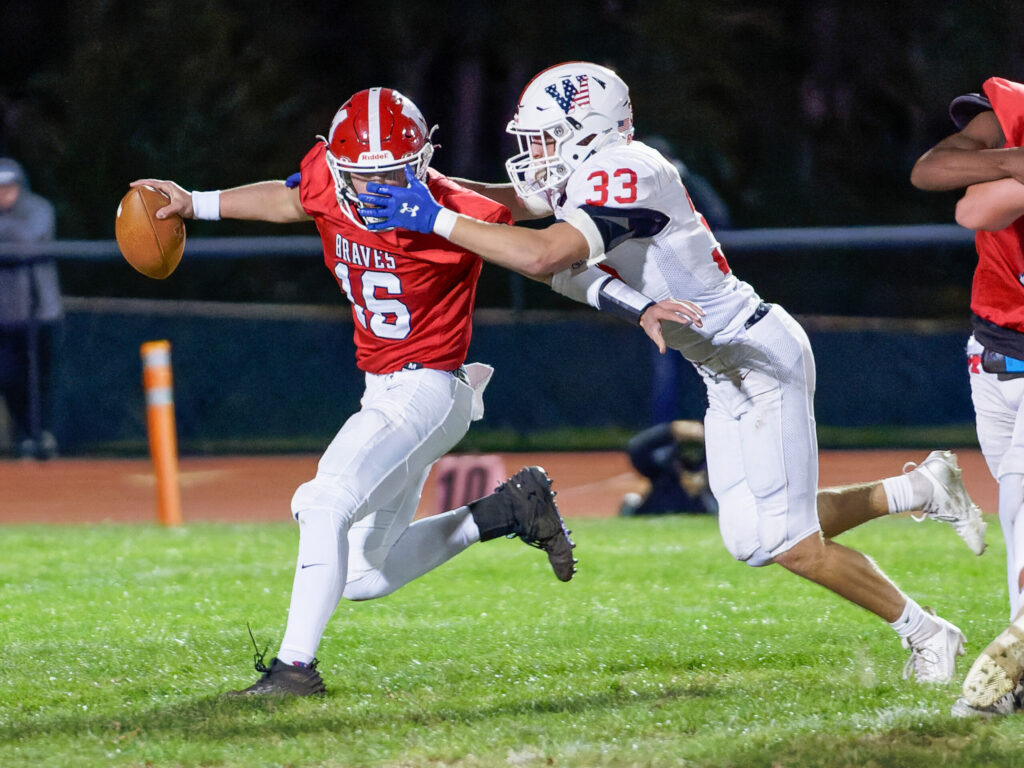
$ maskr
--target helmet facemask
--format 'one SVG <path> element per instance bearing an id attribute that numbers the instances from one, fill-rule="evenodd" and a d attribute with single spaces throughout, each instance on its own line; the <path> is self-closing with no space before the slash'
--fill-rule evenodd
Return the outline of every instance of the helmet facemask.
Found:
<path id="1" fill-rule="evenodd" d="M 565 159 L 568 149 L 565 145 L 574 138 L 567 121 L 563 120 L 541 129 L 520 129 L 513 119 L 506 130 L 517 138 L 520 151 L 506 162 L 506 170 L 518 195 L 523 198 L 532 195 L 550 196 L 546 193 L 560 190 L 576 165 L 570 166 Z"/>

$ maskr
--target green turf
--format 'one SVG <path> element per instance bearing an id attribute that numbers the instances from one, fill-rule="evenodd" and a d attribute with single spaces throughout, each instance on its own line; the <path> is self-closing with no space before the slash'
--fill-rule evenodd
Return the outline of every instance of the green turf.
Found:
<path id="1" fill-rule="evenodd" d="M 581 571 L 569 585 L 555 581 L 542 554 L 515 541 L 488 541 L 386 599 L 338 607 L 319 653 L 330 696 L 315 701 L 220 700 L 218 693 L 254 681 L 246 622 L 275 652 L 287 610 L 298 531 L 288 524 L 244 525 L 194 524 L 171 530 L 148 526 L 4 527 L 0 583 L 0 634 L 4 660 L 0 689 L 0 766 L 716 766 L 745 767 L 1011 766 L 1024 764 L 1024 717 L 962 722 L 948 715 L 959 683 L 927 688 L 900 678 L 906 654 L 883 622 L 776 568 L 753 570 L 735 563 L 724 552 L 713 518 L 677 516 L 574 521 Z M 998 525 L 990 525 L 990 553 L 975 559 L 946 525 L 899 518 L 873 522 L 841 540 L 865 550 L 906 590 L 963 628 L 971 645 L 959 673 L 1005 622 L 1005 579 Z"/>

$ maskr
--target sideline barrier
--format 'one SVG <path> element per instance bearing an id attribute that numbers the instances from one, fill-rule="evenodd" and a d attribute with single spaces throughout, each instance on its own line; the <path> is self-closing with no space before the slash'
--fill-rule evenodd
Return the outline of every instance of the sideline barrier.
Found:
<path id="1" fill-rule="evenodd" d="M 110 383 L 136 378 L 138 361 L 129 352 L 148 339 L 173 338 L 176 358 L 190 373 L 177 382 L 175 410 L 177 442 L 187 453 L 321 451 L 347 415 L 357 410 L 364 380 L 353 364 L 352 315 L 344 301 L 314 293 L 275 293 L 267 280 L 267 301 L 232 296 L 146 282 L 152 297 L 64 296 L 66 314 L 54 352 L 49 421 L 65 454 L 145 452 L 146 418 L 137 400 L 126 401 Z M 972 233 L 952 224 L 724 230 L 715 233 L 739 271 L 798 318 L 810 335 L 818 366 L 817 415 L 819 424 L 846 429 L 968 425 L 974 420 L 962 349 L 970 329 L 967 309 Z M 470 437 L 486 429 L 516 437 L 539 431 L 609 429 L 637 431 L 659 420 L 700 417 L 705 405 L 704 387 L 689 366 L 671 356 L 658 356 L 641 331 L 587 308 L 552 301 L 551 291 L 516 274 L 487 269 L 483 274 L 469 357 L 496 364 L 485 421 L 471 430 Z M 216 273 L 238 259 L 276 260 L 308 256 L 301 269 L 323 270 L 319 237 L 190 238 L 185 255 Z M 123 262 L 114 241 L 57 241 L 15 249 L 56 258 L 73 278 L 92 262 Z M 912 319 L 905 316 L 920 302 L 929 301 L 927 318 Z M 839 261 L 850 267 L 838 277 L 820 275 Z M 882 260 L 890 267 L 883 282 L 871 270 Z M 819 258 L 814 249 L 830 251 L 841 259 Z M 785 270 L 774 266 L 777 255 L 787 259 Z M 0 259 L 13 248 L 0 243 Z"/>

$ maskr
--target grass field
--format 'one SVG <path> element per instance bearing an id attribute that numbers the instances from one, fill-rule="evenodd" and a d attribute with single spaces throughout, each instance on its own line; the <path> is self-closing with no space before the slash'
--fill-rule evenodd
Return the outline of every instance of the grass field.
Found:
<path id="1" fill-rule="evenodd" d="M 0 687 L 0 766 L 646 766 L 822 767 L 1024 765 L 1024 717 L 962 722 L 947 714 L 972 657 L 1001 629 L 1007 612 L 1001 538 L 993 517 L 986 556 L 973 558 L 948 527 L 901 518 L 875 521 L 841 540 L 866 551 L 919 602 L 934 606 L 966 632 L 970 646 L 956 683 L 927 688 L 901 678 L 906 653 L 883 622 L 776 568 L 753 570 L 732 562 L 719 542 L 715 519 L 675 516 L 572 521 L 582 566 L 573 583 L 557 583 L 540 553 L 511 540 L 484 543 L 388 598 L 361 604 L 343 603 L 333 617 L 318 656 L 330 696 L 318 700 L 237 702 L 217 695 L 255 680 L 246 622 L 273 654 L 283 631 L 298 532 L 291 524 L 194 524 L 175 529 L 144 526 L 5 526 L 0 567 L 0 632 L 5 662 Z"/>

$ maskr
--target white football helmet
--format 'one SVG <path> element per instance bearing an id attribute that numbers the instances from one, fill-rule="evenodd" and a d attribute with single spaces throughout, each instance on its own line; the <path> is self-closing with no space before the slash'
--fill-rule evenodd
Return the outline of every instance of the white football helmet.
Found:
<path id="1" fill-rule="evenodd" d="M 429 137 L 437 127 L 429 129 L 423 115 L 413 102 L 396 90 L 385 88 L 372 88 L 355 94 L 339 108 L 333 119 L 329 133 L 325 140 L 328 146 L 325 158 L 335 184 L 337 199 L 342 212 L 357 224 L 364 225 L 352 208 L 359 206 L 356 192 L 351 181 L 351 174 L 370 176 L 400 171 L 410 163 L 417 178 L 424 182 L 434 149 Z M 390 183 L 405 186 L 404 176 L 400 175 Z"/>
<path id="2" fill-rule="evenodd" d="M 518 138 L 520 151 L 506 162 L 506 168 L 517 194 L 522 198 L 535 195 L 547 196 L 562 189 L 570 173 L 596 151 L 611 143 L 631 140 L 633 135 L 632 112 L 628 88 L 624 81 L 611 69 L 588 62 L 567 62 L 549 68 L 536 75 L 526 86 L 520 98 L 516 113 L 505 130 Z"/>

